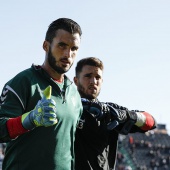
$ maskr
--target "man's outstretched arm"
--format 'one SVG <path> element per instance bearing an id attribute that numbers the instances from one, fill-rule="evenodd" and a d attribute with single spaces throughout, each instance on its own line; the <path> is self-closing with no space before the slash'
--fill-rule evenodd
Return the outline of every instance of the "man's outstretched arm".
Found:
<path id="1" fill-rule="evenodd" d="M 143 132 L 143 133 L 149 130 L 156 128 L 156 122 L 153 116 L 150 114 L 144 111 L 132 110 L 128 110 L 126 107 L 120 106 L 114 103 L 108 102 L 104 103 L 104 102 L 95 101 L 95 102 L 87 100 L 88 99 L 82 99 L 83 108 L 89 113 L 93 115 L 93 117 L 99 120 L 100 121 L 104 120 L 107 124 L 108 130 L 113 130 L 113 129 L 119 133 L 125 135 L 129 133 L 139 132 Z"/>

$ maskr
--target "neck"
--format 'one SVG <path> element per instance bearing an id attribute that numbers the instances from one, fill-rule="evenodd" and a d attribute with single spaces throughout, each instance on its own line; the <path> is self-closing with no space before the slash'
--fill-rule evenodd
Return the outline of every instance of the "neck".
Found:
<path id="1" fill-rule="evenodd" d="M 44 63 L 43 63 L 42 67 L 50 76 L 52 78 L 57 81 L 62 82 L 63 82 L 64 78 L 64 74 L 60 74 L 50 67 L 48 64 Z"/>

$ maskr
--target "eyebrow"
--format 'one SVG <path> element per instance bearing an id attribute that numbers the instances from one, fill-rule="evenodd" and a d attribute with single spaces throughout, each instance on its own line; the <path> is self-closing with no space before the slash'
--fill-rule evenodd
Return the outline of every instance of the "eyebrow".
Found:
<path id="1" fill-rule="evenodd" d="M 84 74 L 84 76 L 89 76 L 93 74 L 94 73 L 88 73 Z M 100 76 L 101 78 L 101 75 L 99 74 L 94 75 L 96 76 Z"/>
<path id="2" fill-rule="evenodd" d="M 69 45 L 63 42 L 60 42 L 57 44 L 62 45 L 68 46 Z"/>
<path id="3" fill-rule="evenodd" d="M 87 74 L 83 74 L 86 75 L 92 75 L 92 73 L 85 73 Z"/>
<path id="4" fill-rule="evenodd" d="M 69 45 L 63 42 L 59 42 L 58 45 L 60 45 L 69 46 Z M 76 45 L 71 48 L 74 48 L 79 49 L 79 46 Z"/>

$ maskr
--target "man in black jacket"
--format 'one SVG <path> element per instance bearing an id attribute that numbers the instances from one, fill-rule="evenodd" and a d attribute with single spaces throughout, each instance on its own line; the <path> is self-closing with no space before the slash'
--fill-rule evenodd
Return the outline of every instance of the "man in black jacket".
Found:
<path id="1" fill-rule="evenodd" d="M 118 134 L 122 134 L 126 135 L 126 134 L 135 132 L 139 132 L 143 133 L 156 127 L 156 122 L 152 115 L 148 113 L 143 111 L 133 110 L 129 110 L 125 107 L 120 106 L 114 103 L 108 102 L 99 102 L 97 98 L 100 92 L 101 87 L 103 80 L 103 75 L 102 77 L 104 67 L 102 61 L 97 58 L 93 57 L 81 59 L 77 64 L 76 69 L 76 76 L 74 77 L 74 81 L 81 96 L 84 111 L 76 131 L 75 150 L 75 170 L 114 170 L 117 151 Z"/>

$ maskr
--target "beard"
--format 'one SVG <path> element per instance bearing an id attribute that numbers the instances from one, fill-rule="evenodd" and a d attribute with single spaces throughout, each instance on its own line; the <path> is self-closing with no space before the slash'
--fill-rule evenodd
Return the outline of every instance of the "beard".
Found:
<path id="1" fill-rule="evenodd" d="M 51 46 L 49 49 L 48 56 L 48 62 L 52 69 L 53 68 L 57 73 L 62 74 L 66 73 L 71 67 L 73 64 L 73 62 L 68 69 L 66 68 L 61 67 L 56 64 L 57 63 L 55 58 L 52 54 L 51 50 Z"/>
<path id="2" fill-rule="evenodd" d="M 86 92 L 84 87 L 80 84 L 78 84 L 77 88 L 80 94 L 81 98 L 85 98 L 89 100 L 92 100 L 97 98 L 100 92 L 100 91 L 97 93 L 93 94 L 89 94 Z"/>

